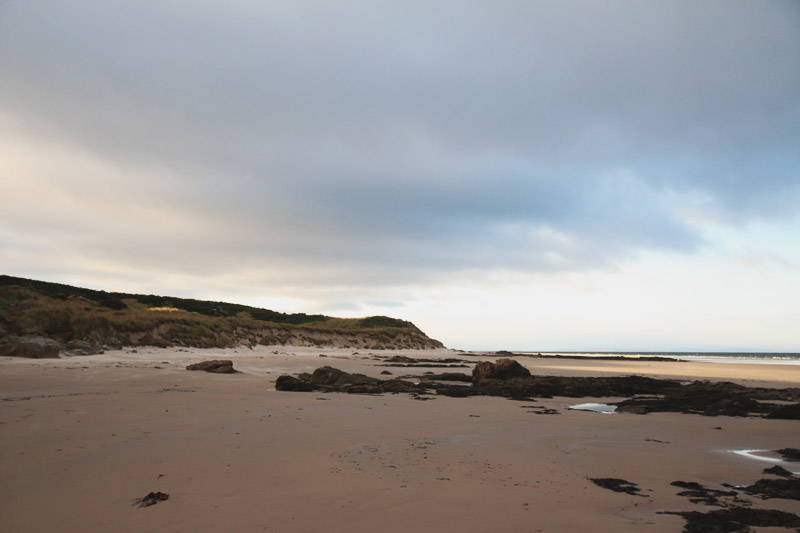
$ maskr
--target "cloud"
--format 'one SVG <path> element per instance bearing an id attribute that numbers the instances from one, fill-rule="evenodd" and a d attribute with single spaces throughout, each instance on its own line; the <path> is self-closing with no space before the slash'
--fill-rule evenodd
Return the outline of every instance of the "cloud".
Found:
<path id="1" fill-rule="evenodd" d="M 120 6 L 99 2 L 11 2 L 0 6 L 0 104 L 3 148 L 29 150 L 29 161 L 58 154 L 59 165 L 33 168 L 20 162 L 18 180 L 27 186 L 3 191 L 17 206 L 2 215 L 3 226 L 44 246 L 52 236 L 83 258 L 73 266 L 135 264 L 146 270 L 221 277 L 233 271 L 262 283 L 375 284 L 417 282 L 471 269 L 576 270 L 601 266 L 644 249 L 690 253 L 705 244 L 694 215 L 701 197 L 705 216 L 717 223 L 736 224 L 795 215 L 800 204 L 800 101 L 799 97 L 800 9 L 795 2 L 748 3 L 536 2 L 493 5 L 482 2 L 353 2 L 342 4 L 145 1 Z M 35 197 L 43 209 L 34 216 L 21 200 Z"/>

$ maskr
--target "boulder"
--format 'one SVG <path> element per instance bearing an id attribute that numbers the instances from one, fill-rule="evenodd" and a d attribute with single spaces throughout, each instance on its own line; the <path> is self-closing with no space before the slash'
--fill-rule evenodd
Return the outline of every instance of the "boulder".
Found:
<path id="1" fill-rule="evenodd" d="M 209 360 L 198 363 L 189 365 L 185 369 L 195 371 L 199 370 L 214 373 L 224 373 L 229 374 L 238 372 L 233 368 L 233 364 L 231 360 Z"/>
<path id="2" fill-rule="evenodd" d="M 0 346 L 0 355 L 7 356 L 37 359 L 46 358 L 58 358 L 62 345 L 52 339 L 45 337 L 8 337 Z"/>
<path id="3" fill-rule="evenodd" d="M 479 361 L 473 370 L 472 377 L 473 384 L 486 379 L 494 379 L 503 380 L 531 376 L 530 371 L 515 360 L 509 359 L 501 359 L 493 363 L 486 361 Z"/>
<path id="4" fill-rule="evenodd" d="M 84 356 L 102 354 L 105 352 L 101 349 L 99 345 L 94 345 L 86 341 L 74 339 L 66 343 L 64 347 L 63 354 L 70 356 Z"/>

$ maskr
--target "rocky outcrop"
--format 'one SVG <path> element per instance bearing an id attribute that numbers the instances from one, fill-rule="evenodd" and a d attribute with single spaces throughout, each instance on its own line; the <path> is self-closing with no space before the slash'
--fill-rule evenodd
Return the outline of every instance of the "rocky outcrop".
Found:
<path id="1" fill-rule="evenodd" d="M 496 363 L 478 362 L 470 380 L 466 374 L 453 373 L 431 374 L 420 377 L 420 383 L 400 379 L 382 380 L 359 374 L 352 374 L 328 366 L 319 368 L 312 374 L 301 374 L 296 377 L 282 376 L 276 383 L 277 390 L 313 390 L 369 394 L 377 394 L 385 392 L 434 393 L 445 396 L 462 397 L 482 395 L 524 400 L 557 396 L 577 398 L 631 398 L 616 404 L 618 413 L 645 414 L 658 411 L 679 412 L 712 416 L 753 416 L 794 419 L 800 418 L 800 389 L 783 389 L 751 388 L 731 383 L 694 382 L 686 384 L 676 381 L 637 376 L 587 377 L 534 376 L 526 369 L 512 360 L 504 359 Z M 455 385 L 459 381 L 471 381 L 470 385 Z"/>
<path id="2" fill-rule="evenodd" d="M 62 345 L 52 339 L 45 337 L 7 337 L 4 342 L 0 345 L 0 355 L 5 356 L 39 359 L 46 358 L 58 358 Z"/>
<path id="3" fill-rule="evenodd" d="M 486 361 L 479 361 L 473 370 L 472 375 L 472 383 L 477 384 L 486 379 L 505 380 L 516 378 L 522 378 L 531 376 L 530 371 L 515 360 L 509 359 L 500 359 L 494 363 Z"/>
<path id="4" fill-rule="evenodd" d="M 186 366 L 186 370 L 199 371 L 204 371 L 212 373 L 220 373 L 227 374 L 238 373 L 233 367 L 233 362 L 230 360 L 210 360 Z"/>

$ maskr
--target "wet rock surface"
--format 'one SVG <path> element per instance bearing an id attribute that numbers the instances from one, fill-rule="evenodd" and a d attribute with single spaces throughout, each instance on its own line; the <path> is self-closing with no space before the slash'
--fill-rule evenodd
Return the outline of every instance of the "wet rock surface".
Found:
<path id="1" fill-rule="evenodd" d="M 600 487 L 611 490 L 615 492 L 624 493 L 636 496 L 644 497 L 638 485 L 623 479 L 615 478 L 590 478 L 591 481 Z"/>
<path id="2" fill-rule="evenodd" d="M 186 370 L 197 371 L 204 371 L 212 373 L 217 373 L 230 374 L 239 372 L 233 368 L 233 362 L 230 360 L 209 360 L 198 363 L 191 364 L 186 367 Z"/>

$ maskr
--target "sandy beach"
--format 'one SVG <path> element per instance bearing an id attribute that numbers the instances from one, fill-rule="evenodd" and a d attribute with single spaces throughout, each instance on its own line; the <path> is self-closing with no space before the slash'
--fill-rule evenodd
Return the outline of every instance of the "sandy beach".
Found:
<path id="1" fill-rule="evenodd" d="M 347 349 L 262 347 L 231 350 L 127 349 L 91 356 L 43 360 L 0 358 L 0 530 L 11 532 L 46 531 L 342 531 L 564 531 L 681 532 L 684 518 L 663 512 L 706 511 L 710 508 L 679 495 L 673 481 L 696 482 L 713 489 L 755 483 L 772 464 L 736 454 L 732 450 L 773 450 L 800 446 L 800 423 L 795 420 L 702 416 L 672 413 L 605 414 L 567 409 L 572 404 L 613 399 L 538 398 L 532 403 L 493 397 L 451 398 L 437 395 L 423 402 L 407 394 L 363 395 L 275 391 L 277 376 L 311 371 L 323 365 L 379 377 L 423 374 L 428 368 L 384 368 L 371 356 L 399 354 L 430 358 L 460 357 L 452 350 L 355 353 Z M 682 362 L 559 360 L 519 357 L 519 362 L 536 374 L 572 376 L 639 375 L 661 378 L 727 380 L 750 386 L 800 387 L 800 366 Z M 209 359 L 230 359 L 241 373 L 228 375 L 186 371 L 185 365 Z M 590 478 L 619 478 L 637 484 L 640 494 L 618 493 L 596 485 Z M 800 501 L 750 498 L 753 507 L 800 513 Z M 169 495 L 169 500 L 141 509 L 134 500 L 156 490 Z M 800 463 L 783 463 L 786 468 L 800 472 Z"/>

